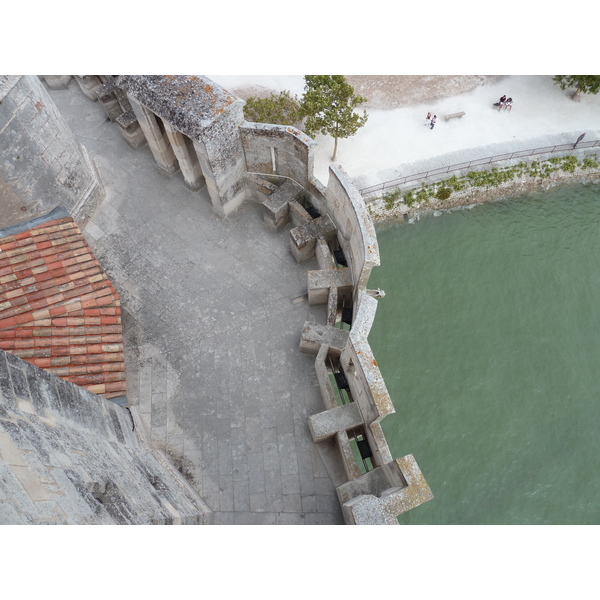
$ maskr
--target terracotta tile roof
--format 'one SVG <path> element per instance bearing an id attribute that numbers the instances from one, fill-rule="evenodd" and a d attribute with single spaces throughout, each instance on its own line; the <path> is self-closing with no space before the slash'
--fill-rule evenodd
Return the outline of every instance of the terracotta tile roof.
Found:
<path id="1" fill-rule="evenodd" d="M 95 257 L 78 227 L 70 216 L 44 222 L 29 229 L 0 239 L 0 348 L 33 364 L 107 398 L 123 396 L 126 392 L 120 301 L 117 293 Z"/>

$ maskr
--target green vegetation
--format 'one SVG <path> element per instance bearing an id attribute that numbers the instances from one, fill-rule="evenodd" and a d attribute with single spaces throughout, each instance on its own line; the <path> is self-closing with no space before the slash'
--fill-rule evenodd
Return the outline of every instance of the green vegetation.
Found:
<path id="1" fill-rule="evenodd" d="M 395 204 L 397 200 L 401 197 L 402 194 L 400 190 L 396 190 L 393 192 L 387 193 L 382 197 L 385 203 L 386 209 L 391 210 Z"/>
<path id="2" fill-rule="evenodd" d="M 247 100 L 244 106 L 244 117 L 249 121 L 259 123 L 266 123 L 299 127 L 302 121 L 301 103 L 297 96 L 292 96 L 290 92 L 286 90 L 278 94 L 273 93 L 267 98 L 252 97 Z"/>
<path id="3" fill-rule="evenodd" d="M 557 75 L 553 77 L 554 83 L 559 85 L 562 90 L 573 86 L 576 90 L 573 96 L 574 101 L 578 99 L 581 93 L 592 94 L 597 94 L 600 90 L 600 75 Z"/>
<path id="4" fill-rule="evenodd" d="M 357 106 L 367 101 L 364 97 L 355 95 L 353 86 L 350 85 L 342 75 L 306 75 L 305 80 L 305 91 L 302 101 L 303 114 L 306 118 L 305 123 L 305 132 L 312 137 L 318 133 L 332 136 L 334 140 L 333 161 L 336 156 L 338 139 L 352 136 L 365 124 L 368 118 L 365 110 L 362 116 L 353 111 Z"/>
<path id="5" fill-rule="evenodd" d="M 529 164 L 522 162 L 514 166 L 483 171 L 471 171 L 465 176 L 460 178 L 455 175 L 446 180 L 430 184 L 421 184 L 420 188 L 411 190 L 403 194 L 401 190 L 397 189 L 383 195 L 386 210 L 392 210 L 399 200 L 409 207 L 416 203 L 427 203 L 433 198 L 440 200 L 446 200 L 455 192 L 464 190 L 466 186 L 481 187 L 488 189 L 493 188 L 519 177 L 528 176 L 536 178 L 548 178 L 553 173 L 559 171 L 573 173 L 578 169 L 596 169 L 600 166 L 594 154 L 580 162 L 575 156 L 555 157 L 542 161 L 534 161 Z"/>
<path id="6" fill-rule="evenodd" d="M 332 160 L 336 158 L 338 139 L 352 136 L 367 122 L 368 116 L 365 110 L 361 116 L 353 110 L 368 100 L 354 93 L 354 89 L 342 75 L 305 75 L 305 92 L 301 100 L 286 90 L 278 94 L 273 93 L 267 98 L 252 97 L 247 100 L 244 107 L 244 117 L 251 122 L 294 126 L 313 138 L 318 133 L 331 136 L 335 139 Z"/>
<path id="7" fill-rule="evenodd" d="M 452 190 L 448 187 L 441 187 L 436 191 L 435 196 L 437 199 L 444 200 L 450 197 Z"/>

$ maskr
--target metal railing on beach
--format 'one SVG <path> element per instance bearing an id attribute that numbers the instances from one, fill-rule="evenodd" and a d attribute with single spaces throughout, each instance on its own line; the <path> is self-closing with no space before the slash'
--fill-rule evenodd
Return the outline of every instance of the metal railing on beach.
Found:
<path id="1" fill-rule="evenodd" d="M 573 143 L 563 144 L 513 152 L 464 162 L 419 173 L 402 177 L 371 186 L 360 189 L 360 194 L 364 196 L 375 192 L 382 191 L 388 188 L 393 188 L 407 183 L 427 179 L 433 176 L 491 164 L 498 162 L 544 154 L 549 154 L 577 149 L 578 150 L 600 146 L 600 139 L 595 141 L 579 142 L 575 147 Z"/>

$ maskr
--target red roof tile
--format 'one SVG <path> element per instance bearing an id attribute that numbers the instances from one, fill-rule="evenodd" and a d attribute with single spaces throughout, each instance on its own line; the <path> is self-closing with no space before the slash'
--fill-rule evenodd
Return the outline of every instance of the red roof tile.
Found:
<path id="1" fill-rule="evenodd" d="M 119 297 L 72 218 L 64 217 L 43 223 L 26 231 L 0 239 L 0 348 L 89 390 L 109 398 L 126 394 L 124 359 Z"/>

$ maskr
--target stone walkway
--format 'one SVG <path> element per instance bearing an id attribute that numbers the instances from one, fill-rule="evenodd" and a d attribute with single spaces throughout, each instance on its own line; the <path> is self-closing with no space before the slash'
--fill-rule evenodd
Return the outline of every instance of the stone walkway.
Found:
<path id="1" fill-rule="evenodd" d="M 106 199 L 87 224 L 83 233 L 121 296 L 129 404 L 138 406 L 157 446 L 167 452 L 214 512 L 215 524 L 343 524 L 343 518 L 334 487 L 344 480 L 331 445 L 312 443 L 306 418 L 323 409 L 312 358 L 299 352 L 300 333 L 305 320 L 324 320 L 319 307 L 308 307 L 306 295 L 306 270 L 317 268 L 316 261 L 297 266 L 290 252 L 288 231 L 273 234 L 262 224 L 257 204 L 248 203 L 224 221 L 213 214 L 206 188 L 194 193 L 185 187 L 180 172 L 171 178 L 161 175 L 147 146 L 135 151 L 126 144 L 115 124 L 108 122 L 102 106 L 87 99 L 73 80 L 67 90 L 48 90 L 53 100 L 96 164 L 106 191 Z"/>

